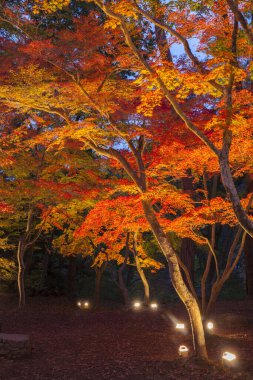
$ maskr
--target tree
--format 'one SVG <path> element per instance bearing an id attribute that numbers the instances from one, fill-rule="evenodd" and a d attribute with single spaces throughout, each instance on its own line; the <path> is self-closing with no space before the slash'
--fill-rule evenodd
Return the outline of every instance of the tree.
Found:
<path id="1" fill-rule="evenodd" d="M 245 68 L 239 65 L 238 46 L 238 38 L 239 22 L 246 36 L 239 41 L 243 54 L 245 50 L 245 42 L 253 43 L 252 33 L 246 18 L 233 0 L 229 1 L 213 2 L 207 5 L 202 2 L 198 5 L 191 1 L 187 1 L 183 8 L 180 0 L 167 8 L 161 4 L 155 11 L 161 17 L 157 18 L 150 11 L 154 11 L 149 1 L 141 5 L 124 0 L 108 5 L 99 0 L 94 3 L 105 13 L 109 20 L 106 25 L 113 29 L 121 28 L 123 35 L 132 55 L 138 63 L 142 73 L 151 84 L 150 88 L 157 89 L 157 93 L 162 93 L 189 130 L 201 140 L 212 152 L 218 158 L 222 181 L 225 189 L 230 198 L 237 219 L 246 232 L 253 237 L 253 226 L 252 222 L 241 205 L 239 197 L 230 168 L 229 155 L 232 143 L 234 110 L 233 97 L 234 93 L 240 93 L 241 89 L 236 83 L 244 81 L 247 75 Z M 135 43 L 131 31 L 135 22 L 136 24 L 141 16 L 156 27 L 165 31 L 183 45 L 186 54 L 196 71 L 189 76 L 189 81 L 184 77 L 183 87 L 181 85 L 182 71 L 174 63 L 167 68 L 163 61 L 164 69 L 158 68 L 145 59 L 141 51 Z M 191 90 L 197 95 L 201 95 L 209 93 L 220 100 L 221 110 L 218 114 L 219 123 L 221 127 L 222 137 L 222 147 L 220 148 L 206 135 L 184 110 L 177 98 L 186 100 Z M 35 7 L 36 12 L 43 10 L 50 13 L 69 5 L 69 1 L 64 1 L 57 6 L 52 1 L 37 1 Z M 192 37 L 199 39 L 203 46 L 198 49 L 209 55 L 209 61 L 202 62 L 194 52 L 189 42 Z M 158 18 L 165 18 L 169 14 L 173 27 L 162 21 Z M 196 23 L 201 20 L 201 29 L 194 34 Z M 243 11 L 249 11 L 248 4 L 244 2 Z M 173 93 L 175 89 L 180 89 L 176 97 Z M 229 11 L 232 11 L 233 19 L 231 20 Z M 148 112 L 154 107 L 149 104 Z M 169 82 L 166 76 L 166 72 L 169 77 Z M 203 39 L 203 29 L 205 31 Z M 175 82 L 175 73 L 177 78 Z"/>
<path id="2" fill-rule="evenodd" d="M 26 36 L 20 49 L 19 68 L 14 76 L 8 71 L 5 76 L 5 82 L 0 91 L 3 104 L 26 112 L 31 109 L 55 118 L 59 125 L 43 134 L 45 138 L 60 149 L 69 140 L 75 141 L 80 150 L 89 148 L 106 158 L 116 172 L 124 169 L 128 178 L 127 193 L 135 197 L 140 211 L 142 206 L 145 219 L 157 240 L 169 264 L 171 277 L 176 290 L 187 308 L 191 319 L 197 351 L 202 357 L 206 357 L 204 336 L 200 313 L 196 298 L 184 283 L 180 270 L 178 257 L 166 233 L 167 220 L 160 211 L 172 209 L 171 204 L 176 201 L 181 214 L 194 207 L 193 202 L 183 196 L 177 186 L 171 187 L 163 174 L 159 176 L 163 167 L 167 167 L 167 172 L 175 179 L 186 172 L 191 152 L 196 160 L 194 164 L 213 173 L 220 169 L 223 184 L 230 197 L 237 219 L 249 234 L 252 230 L 252 223 L 241 204 L 230 169 L 230 162 L 240 176 L 253 168 L 247 157 L 252 148 L 250 121 L 252 117 L 248 100 L 252 97 L 251 93 L 243 88 L 250 66 L 243 60 L 235 62 L 238 23 L 224 12 L 224 2 L 212 3 L 206 8 L 194 9 L 191 0 L 182 9 L 180 1 L 173 3 L 176 9 L 162 6 L 155 11 L 161 16 L 158 20 L 150 16 L 148 2 L 142 7 L 125 2 L 106 4 L 96 1 L 97 6 L 105 13 L 96 10 L 96 17 L 91 14 L 85 18 L 77 18 L 73 31 L 54 31 L 58 38 L 37 40 Z M 175 59 L 170 63 L 160 59 L 159 47 L 154 41 L 152 23 L 171 34 L 171 43 L 180 40 L 189 58 Z M 165 154 L 172 151 L 172 144 L 181 148 L 177 153 L 184 162 L 178 172 Z M 200 41 L 200 50 L 206 59 L 202 61 L 194 54 L 188 41 L 193 37 Z M 246 50 L 245 39 L 243 35 L 240 43 L 241 59 Z M 156 152 L 164 150 L 164 156 L 159 164 Z M 168 15 L 173 27 L 160 21 Z M 191 135 L 184 131 L 184 124 L 192 134 L 187 147 L 186 138 Z M 23 65 L 28 59 L 32 63 L 27 70 Z M 242 145 L 243 133 L 248 136 L 246 144 Z M 193 35 L 195 24 L 202 26 Z M 86 44 L 83 51 L 83 34 Z M 48 1 L 40 4 L 53 5 Z M 168 137 L 165 144 L 164 137 L 167 133 Z M 239 155 L 238 147 L 244 151 Z M 49 7 L 48 11 L 56 11 Z"/>
<path id="3" fill-rule="evenodd" d="M 88 237 L 95 249 L 101 245 L 104 247 L 103 254 L 96 257 L 95 261 L 101 268 L 104 263 L 107 265 L 108 261 L 114 261 L 120 266 L 118 272 L 118 285 L 122 292 L 126 306 L 130 301 L 128 293 L 123 276 L 123 272 L 127 265 L 135 265 L 143 285 L 144 289 L 144 301 L 147 306 L 150 300 L 150 296 L 149 285 L 145 274 L 144 269 L 149 269 L 153 271 L 159 270 L 163 265 L 147 255 L 143 248 L 143 241 L 142 234 L 148 227 L 143 217 L 143 214 L 137 206 L 136 200 L 129 195 L 126 200 L 123 196 L 115 197 L 114 190 L 112 190 L 111 195 L 107 194 L 108 199 L 97 202 L 93 209 L 90 210 L 85 220 L 77 230 L 74 235 L 78 238 L 83 237 Z"/>
<path id="4" fill-rule="evenodd" d="M 39 142 L 32 141 L 33 139 L 43 127 L 47 128 L 48 124 L 40 125 L 41 119 L 35 115 L 21 120 L 21 125 L 15 125 L 14 118 L 9 125 L 5 119 L 6 124 L 1 135 L 1 143 L 4 154 L 12 159 L 1 164 L 1 193 L 6 199 L 5 210 L 15 210 L 2 227 L 10 231 L 10 236 L 8 240 L 14 239 L 17 247 L 18 274 L 19 306 L 22 307 L 25 305 L 25 267 L 26 253 L 29 249 L 33 249 L 34 245 L 41 235 L 44 223 L 51 212 L 51 208 L 59 201 L 66 202 L 73 196 L 77 197 L 84 193 L 84 183 L 82 186 L 78 185 L 78 176 L 73 168 L 74 165 L 78 164 L 78 154 L 72 155 L 68 147 L 62 155 L 61 159 L 50 152 L 46 152 L 46 146 Z M 82 165 L 87 165 L 89 161 L 88 156 L 82 156 Z M 81 181 L 84 181 L 87 176 L 83 176 Z M 9 245 L 1 248 L 7 250 Z M 68 167 L 65 165 L 68 161 Z"/>

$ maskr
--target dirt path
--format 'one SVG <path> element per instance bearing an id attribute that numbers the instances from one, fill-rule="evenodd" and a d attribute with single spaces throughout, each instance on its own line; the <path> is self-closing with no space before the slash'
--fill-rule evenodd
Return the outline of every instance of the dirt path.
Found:
<path id="1" fill-rule="evenodd" d="M 33 299 L 25 311 L 19 312 L 14 308 L 14 304 L 2 302 L 0 308 L 0 318 L 4 332 L 13 333 L 26 333 L 31 335 L 33 344 L 33 351 L 31 356 L 20 360 L 8 360 L 0 357 L 0 380 L 28 379 L 35 380 L 57 380 L 93 380 L 97 379 L 152 380 L 194 379 L 217 380 L 234 378 L 244 380 L 253 378 L 253 365 L 251 359 L 253 344 L 253 329 L 237 332 L 219 329 L 219 336 L 209 337 L 209 351 L 212 359 L 217 359 L 228 346 L 235 350 L 240 350 L 240 369 L 236 372 L 227 373 L 218 368 L 211 366 L 202 365 L 193 361 L 185 363 L 178 358 L 177 351 L 179 344 L 185 344 L 191 347 L 190 335 L 181 334 L 175 331 L 172 319 L 178 315 L 182 315 L 180 309 L 171 310 L 167 308 L 156 312 L 145 311 L 141 312 L 125 311 L 83 311 L 63 300 L 43 299 Z M 242 305 L 242 313 L 250 313 L 250 310 L 244 310 Z"/>

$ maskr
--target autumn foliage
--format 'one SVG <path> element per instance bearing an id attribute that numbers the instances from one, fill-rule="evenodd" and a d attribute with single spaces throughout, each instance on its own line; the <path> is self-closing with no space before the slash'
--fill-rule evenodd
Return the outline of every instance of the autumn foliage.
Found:
<path id="1" fill-rule="evenodd" d="M 22 220 L 20 238 L 25 250 L 33 243 L 34 236 L 51 236 L 50 243 L 60 254 L 67 256 L 79 255 L 93 257 L 92 265 L 98 269 L 112 261 L 119 266 L 131 263 L 131 257 L 126 256 L 127 251 L 135 252 L 138 244 L 141 267 L 159 271 L 163 264 L 150 256 L 143 248 L 152 232 L 159 247 L 167 261 L 172 282 L 181 300 L 194 306 L 189 312 L 193 322 L 194 342 L 202 357 L 206 357 L 204 337 L 197 296 L 187 267 L 173 241 L 174 236 L 180 240 L 187 238 L 199 245 L 206 255 L 202 284 L 202 314 L 210 309 L 224 283 L 235 268 L 242 253 L 246 233 L 253 237 L 252 194 L 243 184 L 252 178 L 253 129 L 252 92 L 252 24 L 248 21 L 251 8 L 248 1 L 218 1 L 174 1 L 167 4 L 157 1 L 136 2 L 125 0 L 106 2 L 81 2 L 38 0 L 25 5 L 7 2 L 0 12 L 5 33 L 1 35 L 1 46 L 4 58 L 0 64 L 2 79 L 0 88 L 1 116 L 1 158 L 0 219 L 6 231 L 10 228 L 5 215 L 17 226 L 18 220 Z M 218 264 L 217 230 L 225 226 L 238 233 L 227 255 L 227 265 Z M 212 260 L 216 264 L 215 290 L 206 306 L 206 283 Z M 233 256 L 240 243 L 238 259 Z M 28 229 L 29 215 L 34 214 Z"/>

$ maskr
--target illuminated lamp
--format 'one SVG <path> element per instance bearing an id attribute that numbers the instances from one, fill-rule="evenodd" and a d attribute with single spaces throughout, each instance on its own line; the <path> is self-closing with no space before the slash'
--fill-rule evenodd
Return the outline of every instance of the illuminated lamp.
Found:
<path id="1" fill-rule="evenodd" d="M 185 324 L 183 323 L 177 323 L 176 325 L 176 329 L 181 330 L 185 329 Z"/>
<path id="2" fill-rule="evenodd" d="M 182 357 L 188 357 L 189 353 L 189 349 L 184 345 L 181 345 L 178 350 L 179 355 Z"/>
<path id="3" fill-rule="evenodd" d="M 236 355 L 232 353 L 228 352 L 224 352 L 222 356 L 222 361 L 223 365 L 230 368 L 235 366 L 236 362 Z"/>

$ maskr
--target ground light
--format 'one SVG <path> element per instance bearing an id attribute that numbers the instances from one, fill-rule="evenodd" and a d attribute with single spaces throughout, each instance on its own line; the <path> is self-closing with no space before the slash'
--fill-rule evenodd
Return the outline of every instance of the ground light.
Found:
<path id="1" fill-rule="evenodd" d="M 177 323 L 176 325 L 176 329 L 182 330 L 185 329 L 185 324 L 183 323 Z"/>
<path id="2" fill-rule="evenodd" d="M 213 322 L 209 321 L 209 323 L 208 321 L 206 325 L 207 329 L 211 332 L 214 328 L 214 326 Z"/>
<path id="3" fill-rule="evenodd" d="M 133 303 L 134 310 L 135 308 L 136 310 L 141 308 L 141 303 L 137 301 Z"/>
<path id="4" fill-rule="evenodd" d="M 184 345 L 181 345 L 178 350 L 179 355 L 182 357 L 188 357 L 189 353 L 189 349 Z"/>
<path id="5" fill-rule="evenodd" d="M 229 367 L 234 367 L 236 362 L 236 355 L 232 353 L 228 352 L 224 352 L 222 356 L 222 361 L 224 366 Z"/>
<path id="6" fill-rule="evenodd" d="M 150 307 L 152 310 L 157 310 L 158 308 L 158 304 L 156 303 L 152 303 L 151 302 Z"/>
<path id="7" fill-rule="evenodd" d="M 91 304 L 87 301 L 79 301 L 78 300 L 77 305 L 80 309 L 89 309 L 90 305 Z"/>

